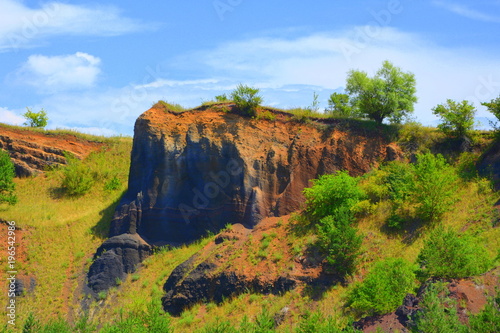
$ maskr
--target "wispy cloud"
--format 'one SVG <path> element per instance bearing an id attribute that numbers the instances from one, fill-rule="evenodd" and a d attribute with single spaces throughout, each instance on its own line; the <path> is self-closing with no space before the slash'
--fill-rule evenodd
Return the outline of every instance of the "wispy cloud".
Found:
<path id="1" fill-rule="evenodd" d="M 25 120 L 23 117 L 12 111 L 7 109 L 7 108 L 0 107 L 0 122 L 9 124 L 14 125 L 22 125 Z"/>
<path id="2" fill-rule="evenodd" d="M 447 10 L 464 17 L 471 19 L 485 22 L 489 22 L 500 23 L 500 16 L 496 16 L 470 8 L 469 6 L 463 4 L 453 3 L 445 1 L 433 1 L 434 4 Z"/>
<path id="3" fill-rule="evenodd" d="M 30 56 L 27 61 L 16 74 L 17 80 L 22 83 L 34 86 L 38 91 L 47 93 L 86 88 L 92 87 L 95 83 L 98 76 L 101 71 L 100 66 L 101 61 L 99 58 L 83 52 L 78 52 L 71 55 L 54 56 L 34 55 Z"/>
<path id="4" fill-rule="evenodd" d="M 26 48 L 35 46 L 43 42 L 46 38 L 54 36 L 75 35 L 114 36 L 146 29 L 146 25 L 122 15 L 119 9 L 113 6 L 91 5 L 75 5 L 58 2 L 52 2 L 46 3 L 36 8 L 30 7 L 22 1 L 10 0 L 0 0 L 0 53 L 20 48 Z"/>

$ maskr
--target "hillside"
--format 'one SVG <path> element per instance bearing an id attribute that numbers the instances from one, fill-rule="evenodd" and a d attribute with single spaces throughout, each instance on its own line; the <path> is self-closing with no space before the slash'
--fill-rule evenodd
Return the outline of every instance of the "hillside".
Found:
<path id="1" fill-rule="evenodd" d="M 348 170 L 352 176 L 362 176 L 360 183 L 366 190 L 378 184 L 376 168 L 391 160 L 406 161 L 427 144 L 431 150 L 446 152 L 447 143 L 433 129 L 419 129 L 435 142 L 421 144 L 418 136 L 403 137 L 404 130 L 347 120 L 314 119 L 306 123 L 293 119 L 293 115 L 273 109 L 260 109 L 267 117 L 251 119 L 236 115 L 228 104 L 216 104 L 181 113 L 156 107 L 143 114 L 137 122 L 133 146 L 130 138 L 89 139 L 88 149 L 79 155 L 96 180 L 89 192 L 81 196 L 67 196 L 61 188 L 64 167 L 54 168 L 34 177 L 16 179 L 19 202 L 16 206 L 0 206 L 0 218 L 18 224 L 18 269 L 26 291 L 18 299 L 18 323 L 24 323 L 30 311 L 43 323 L 60 318 L 73 324 L 86 314 L 89 321 L 101 328 L 115 321 L 131 329 L 139 324 L 130 318 L 158 315 L 169 320 L 175 332 L 192 332 L 232 326 L 260 325 L 268 319 L 276 330 L 284 332 L 297 329 L 312 317 L 317 325 L 330 316 L 341 327 L 366 315 L 348 306 L 348 295 L 356 284 L 363 280 L 376 263 L 386 258 L 396 257 L 415 262 L 431 229 L 416 220 L 400 230 L 387 230 L 386 222 L 390 214 L 390 205 L 387 199 L 380 199 L 357 217 L 358 232 L 362 237 L 362 251 L 355 275 L 344 280 L 328 267 L 325 254 L 316 245 L 318 238 L 314 230 L 305 228 L 299 215 L 304 207 L 303 188 L 311 185 L 311 179 L 340 170 Z M 493 260 L 500 249 L 497 203 L 499 197 L 483 179 L 462 181 L 456 193 L 459 198 L 443 216 L 440 223 L 461 233 L 470 233 L 487 247 L 488 256 Z M 492 263 L 490 273 L 472 278 L 450 280 L 450 294 L 457 293 L 463 321 L 482 310 L 487 302 L 484 293 L 494 296 L 499 276 L 498 261 Z M 147 246 L 147 256 L 133 262 L 133 269 L 127 274 L 111 278 L 113 286 L 87 293 L 87 274 L 101 259 L 133 250 L 136 257 L 138 247 L 132 248 L 127 243 L 135 233 Z M 187 226 L 172 208 L 193 203 L 193 196 L 184 195 L 213 181 L 209 174 L 227 170 L 227 165 L 235 156 L 242 170 L 231 182 L 235 189 L 223 186 L 224 200 L 214 200 L 204 207 L 197 207 L 198 213 Z M 393 327 L 404 329 L 393 314 L 379 320 L 386 331 Z M 107 236 L 119 237 L 124 235 L 129 239 L 117 247 L 105 247 Z M 489 141 L 485 137 L 467 158 L 476 161 Z M 449 161 L 457 165 L 465 165 L 453 150 L 449 155 Z M 66 135 L 36 133 L 40 137 L 68 139 Z M 365 332 L 375 331 L 375 327 L 365 324 Z M 163 308 L 173 315 L 163 314 Z M 7 302 L 3 294 L 0 302 Z M 408 145 L 410 141 L 421 146 Z"/>

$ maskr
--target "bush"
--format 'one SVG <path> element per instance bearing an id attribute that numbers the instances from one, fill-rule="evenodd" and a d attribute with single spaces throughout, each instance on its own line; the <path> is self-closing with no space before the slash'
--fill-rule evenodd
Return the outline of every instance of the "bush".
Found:
<path id="1" fill-rule="evenodd" d="M 472 332 L 479 333 L 496 333 L 500 332 L 500 308 L 498 303 L 497 305 L 494 299 L 489 299 L 488 303 L 482 311 L 476 315 L 469 316 L 469 321 L 470 327 Z"/>
<path id="2" fill-rule="evenodd" d="M 79 160 L 75 158 L 71 157 L 67 157 L 68 165 L 64 169 L 63 174 L 62 187 L 68 195 L 73 196 L 80 196 L 86 194 L 93 186 L 95 182 L 95 174 L 86 166 Z"/>
<path id="3" fill-rule="evenodd" d="M 229 99 L 226 94 L 223 94 L 215 96 L 216 103 L 217 102 L 229 102 Z"/>
<path id="4" fill-rule="evenodd" d="M 319 244 L 322 249 L 327 255 L 327 261 L 337 273 L 343 277 L 354 273 L 359 255 L 362 242 L 362 237 L 357 234 L 357 229 L 352 226 L 354 220 L 350 211 L 346 209 L 338 211 L 335 215 L 331 215 L 321 219 L 318 226 Z"/>
<path id="5" fill-rule="evenodd" d="M 381 168 L 385 173 L 385 177 L 384 182 L 387 187 L 392 206 L 392 212 L 388 222 L 388 226 L 394 228 L 401 228 L 406 220 L 407 210 L 411 204 L 411 201 L 413 197 L 412 193 L 412 189 L 414 186 L 414 178 L 413 167 L 412 165 L 400 162 L 392 162 Z"/>
<path id="6" fill-rule="evenodd" d="M 257 115 L 256 109 L 262 102 L 262 98 L 258 95 L 259 89 L 250 87 L 245 85 L 239 84 L 235 90 L 231 94 L 231 98 L 235 103 L 238 109 L 246 115 L 253 117 Z"/>
<path id="7" fill-rule="evenodd" d="M 412 292 L 415 286 L 415 279 L 414 266 L 404 259 L 398 258 L 392 258 L 377 262 L 373 268 L 366 276 L 362 282 L 354 286 L 348 296 L 349 303 L 352 308 L 363 313 L 370 314 L 383 314 L 395 310 L 407 293 Z"/>
<path id="8" fill-rule="evenodd" d="M 15 184 L 13 180 L 15 176 L 15 168 L 12 162 L 8 153 L 0 149 L 0 203 L 7 203 L 11 205 L 17 203 L 17 196 L 14 194 L 15 190 Z"/>
<path id="9" fill-rule="evenodd" d="M 358 179 L 349 175 L 347 171 L 339 171 L 334 174 L 324 175 L 312 181 L 314 186 L 304 189 L 304 195 L 306 199 L 306 212 L 308 216 L 316 222 L 325 217 L 331 215 L 336 215 L 337 211 L 347 208 L 349 211 L 356 204 L 366 196 L 362 189 L 358 185 Z"/>
<path id="10" fill-rule="evenodd" d="M 436 285 L 430 285 L 424 296 L 423 300 L 420 304 L 424 311 L 418 311 L 415 320 L 415 332 L 428 332 L 451 333 L 464 333 L 468 332 L 467 327 L 460 323 L 457 313 L 455 302 L 451 301 L 450 299 L 439 297 L 439 295 L 447 290 L 442 286 Z"/>
<path id="11" fill-rule="evenodd" d="M 458 177 L 453 167 L 447 163 L 442 155 L 435 155 L 429 153 L 417 155 L 417 162 L 414 167 L 415 180 L 411 194 L 417 205 L 417 215 L 424 220 L 434 222 L 441 218 L 443 214 L 451 209 L 453 204 L 457 199 L 456 195 L 458 187 L 457 181 Z"/>
<path id="12" fill-rule="evenodd" d="M 470 236 L 464 234 L 460 235 L 451 229 L 439 226 L 431 233 L 425 242 L 424 246 L 419 255 L 418 261 L 421 266 L 424 276 L 428 276 L 444 278 L 460 278 L 470 276 L 478 275 L 487 271 L 491 263 L 485 248 L 477 240 Z"/>
<path id="13" fill-rule="evenodd" d="M 27 120 L 24 124 L 24 125 L 32 127 L 40 128 L 44 128 L 47 125 L 48 121 L 48 117 L 46 113 L 43 109 L 41 111 L 37 112 L 32 112 L 28 107 L 27 110 L 22 116 Z"/>

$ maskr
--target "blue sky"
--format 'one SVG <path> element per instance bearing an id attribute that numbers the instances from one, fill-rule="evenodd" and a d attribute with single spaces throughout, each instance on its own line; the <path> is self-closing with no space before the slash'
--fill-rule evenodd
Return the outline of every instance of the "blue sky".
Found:
<path id="1" fill-rule="evenodd" d="M 121 134 L 132 135 L 134 120 L 160 98 L 192 108 L 222 93 L 229 93 L 239 82 L 260 88 L 265 104 L 278 107 L 304 107 L 311 104 L 314 92 L 319 95 L 320 107 L 325 108 L 330 93 L 343 90 L 347 72 L 351 69 L 365 70 L 372 75 L 386 59 L 416 76 L 418 102 L 415 107 L 415 118 L 425 124 L 436 124 L 431 108 L 449 99 L 470 100 L 477 106 L 479 118 L 491 116 L 478 104 L 500 96 L 500 0 L 459 1 L 443 0 L 425 1 L 409 0 L 359 1 L 319 0 L 312 2 L 283 0 L 267 1 L 233 0 L 166 1 L 148 2 L 106 0 L 102 2 L 72 1 L 61 2 L 0 0 L 0 121 L 19 125 L 24 121 L 21 115 L 27 106 L 36 111 L 44 108 L 49 114 L 49 128 L 71 128 L 90 133 L 110 135 Z"/>

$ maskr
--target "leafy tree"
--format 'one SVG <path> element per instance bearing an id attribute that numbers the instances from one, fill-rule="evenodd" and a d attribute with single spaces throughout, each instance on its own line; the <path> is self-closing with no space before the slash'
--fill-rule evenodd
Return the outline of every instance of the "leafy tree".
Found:
<path id="1" fill-rule="evenodd" d="M 414 110 L 414 104 L 417 100 L 415 87 L 416 83 L 414 74 L 408 72 L 406 73 L 388 61 L 384 61 L 381 69 L 371 79 L 366 72 L 362 71 L 352 70 L 348 73 L 346 89 L 351 98 L 351 103 L 353 107 L 358 109 L 362 114 L 378 123 L 382 123 L 384 119 L 389 118 L 391 122 L 400 123 L 402 119 Z"/>
<path id="2" fill-rule="evenodd" d="M 434 222 L 441 218 L 443 214 L 451 209 L 451 206 L 456 199 L 457 183 L 458 177 L 453 167 L 447 163 L 442 155 L 434 155 L 430 153 L 417 155 L 417 162 L 413 167 L 415 176 L 411 193 L 411 197 L 417 205 L 417 213 L 419 217 L 427 221 Z"/>
<path id="3" fill-rule="evenodd" d="M 448 135 L 454 135 L 458 137 L 469 137 L 474 125 L 474 117 L 476 110 L 474 106 L 465 100 L 459 103 L 452 100 L 448 99 L 446 104 L 441 104 L 432 109 L 434 114 L 442 118 L 442 123 L 437 126 L 444 133 Z"/>
<path id="4" fill-rule="evenodd" d="M 330 96 L 328 102 L 328 106 L 326 110 L 330 114 L 335 117 L 347 117 L 354 118 L 359 116 L 359 115 L 355 108 L 350 104 L 349 99 L 349 95 L 340 93 L 333 92 Z"/>
<path id="5" fill-rule="evenodd" d="M 231 94 L 231 98 L 235 103 L 238 108 L 245 114 L 251 116 L 256 116 L 256 107 L 262 103 L 262 98 L 258 95 L 259 89 L 250 87 L 245 85 L 239 84 L 235 90 Z"/>
<path id="6" fill-rule="evenodd" d="M 470 236 L 465 234 L 460 235 L 451 229 L 439 226 L 431 233 L 425 242 L 424 246 L 419 255 L 418 261 L 422 268 L 422 272 L 427 276 L 446 278 L 459 278 L 476 275 L 486 272 L 490 266 L 491 262 L 485 248 L 477 240 Z"/>
<path id="7" fill-rule="evenodd" d="M 48 121 L 48 117 L 46 112 L 42 109 L 42 110 L 38 112 L 34 112 L 27 108 L 27 110 L 23 115 L 23 116 L 26 120 L 25 124 L 24 125 L 32 127 L 40 128 L 44 128 L 47 125 Z"/>
<path id="8" fill-rule="evenodd" d="M 334 215 L 340 210 L 344 208 L 351 209 L 357 203 L 362 200 L 365 196 L 364 192 L 358 187 L 358 179 L 349 175 L 347 171 L 339 171 L 334 174 L 324 175 L 312 181 L 314 186 L 304 189 L 304 195 L 306 199 L 306 213 L 316 222 L 325 217 L 330 215 Z"/>
<path id="9" fill-rule="evenodd" d="M 354 220 L 351 211 L 345 208 L 334 215 L 328 216 L 320 220 L 318 227 L 319 243 L 320 247 L 327 253 L 327 261 L 337 273 L 343 277 L 347 275 L 353 274 L 356 268 L 357 260 L 360 254 L 360 250 L 362 243 L 362 237 L 357 234 L 357 228 L 353 227 Z"/>
<path id="10" fill-rule="evenodd" d="M 493 99 L 489 102 L 480 103 L 482 104 L 482 105 L 487 107 L 488 111 L 494 115 L 497 119 L 498 120 L 500 120 L 500 96 L 495 99 Z M 493 127 L 498 131 L 499 128 L 497 127 L 496 123 L 492 123 Z"/>
<path id="11" fill-rule="evenodd" d="M 415 279 L 414 266 L 406 260 L 399 258 L 391 258 L 377 262 L 373 268 L 366 276 L 362 282 L 354 286 L 348 296 L 351 307 L 361 312 L 371 314 L 383 314 L 395 310 L 403 298 L 407 293 L 412 292 L 415 286 Z"/>
<path id="12" fill-rule="evenodd" d="M 15 168 L 12 162 L 8 153 L 0 149 L 0 203 L 7 203 L 12 205 L 17 203 L 17 198 L 14 193 L 15 189 L 15 184 L 13 180 L 15 176 Z"/>

